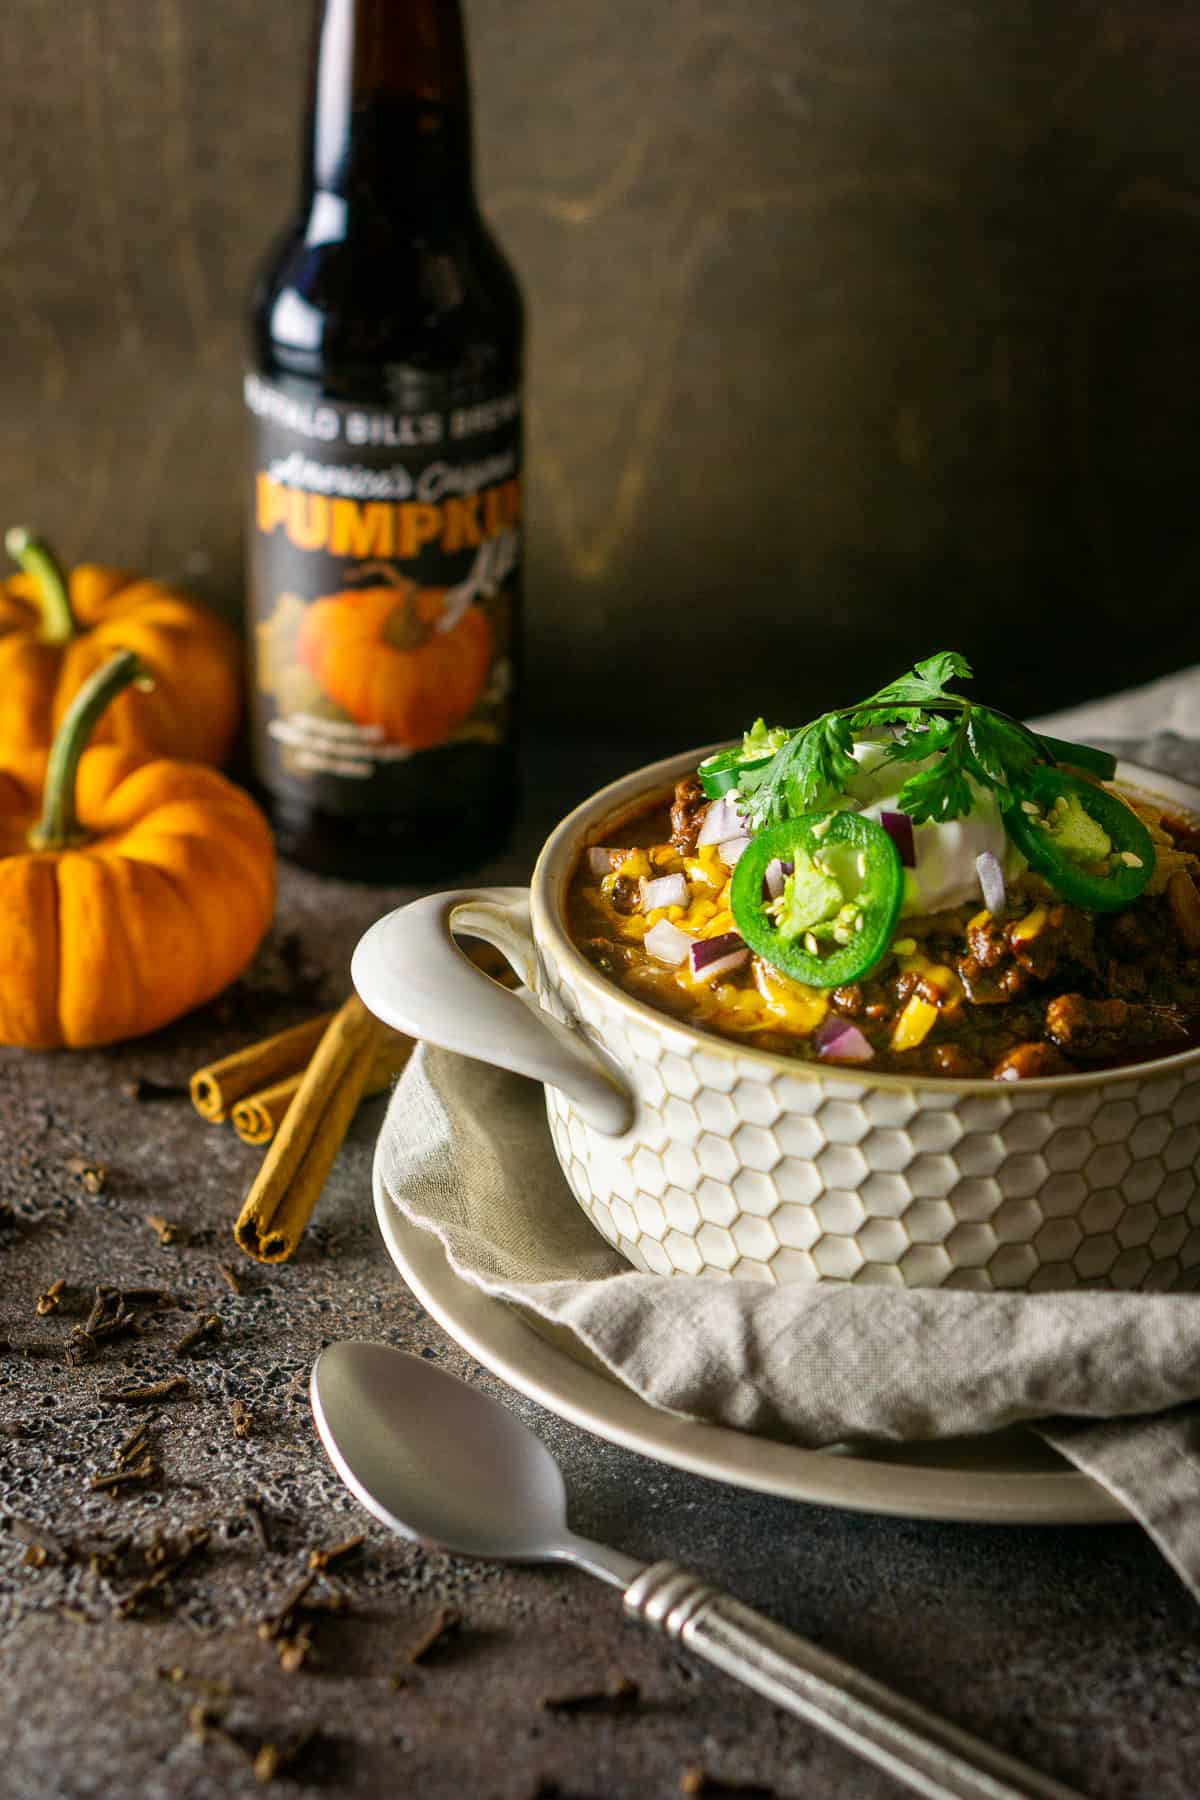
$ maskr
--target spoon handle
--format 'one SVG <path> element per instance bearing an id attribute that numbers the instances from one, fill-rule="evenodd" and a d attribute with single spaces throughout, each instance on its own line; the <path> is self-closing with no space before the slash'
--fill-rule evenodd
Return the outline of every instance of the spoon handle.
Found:
<path id="1" fill-rule="evenodd" d="M 929 1800 L 1082 1800 L 1081 1796 L 887 1688 L 840 1659 L 792 1633 L 670 1561 L 647 1566 L 624 1592 L 625 1611 L 678 1640 L 684 1647 L 830 1735 Z"/>

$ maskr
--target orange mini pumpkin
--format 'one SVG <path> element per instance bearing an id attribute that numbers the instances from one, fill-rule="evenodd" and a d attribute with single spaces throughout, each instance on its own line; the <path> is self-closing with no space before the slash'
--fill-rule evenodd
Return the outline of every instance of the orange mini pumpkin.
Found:
<path id="1" fill-rule="evenodd" d="M 358 724 L 380 728 L 387 740 L 419 750 L 440 744 L 468 717 L 484 689 L 493 655 L 493 633 L 485 613 L 472 602 L 447 629 L 439 626 L 446 590 L 417 589 L 412 582 L 404 581 L 335 594 L 317 600 L 308 607 L 298 635 L 297 653 L 328 695 Z"/>
<path id="2" fill-rule="evenodd" d="M 215 995 L 244 969 L 269 926 L 274 906 L 274 847 L 267 821 L 248 796 L 208 764 L 146 758 L 120 746 L 87 744 L 106 707 L 144 674 L 132 653 L 122 652 L 89 679 L 72 704 L 49 753 L 0 756 L 0 1043 L 43 1049 L 107 1044 L 150 1032 Z"/>
<path id="3" fill-rule="evenodd" d="M 152 690 L 131 689 L 119 695 L 97 727 L 96 738 L 150 755 L 171 755 L 220 763 L 230 749 L 240 713 L 240 657 L 235 634 L 204 606 L 162 583 L 92 564 L 80 564 L 65 577 L 46 545 L 23 530 L 12 530 L 4 542 L 22 570 L 0 584 L 0 755 L 47 747 L 81 685 L 120 648 L 134 651 L 155 682 Z"/>

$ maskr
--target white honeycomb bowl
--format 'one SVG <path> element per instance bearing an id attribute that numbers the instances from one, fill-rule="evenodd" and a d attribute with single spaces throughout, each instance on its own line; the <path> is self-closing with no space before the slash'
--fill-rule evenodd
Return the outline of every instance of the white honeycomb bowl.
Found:
<path id="1" fill-rule="evenodd" d="M 366 1004 L 399 1030 L 546 1081 L 550 1133 L 571 1190 L 599 1232 L 637 1268 L 662 1274 L 733 1276 L 775 1282 L 844 1282 L 985 1289 L 1192 1289 L 1200 1286 L 1200 1048 L 1130 1067 L 1013 1083 L 879 1074 L 806 1064 L 701 1032 L 622 992 L 573 947 L 565 926 L 566 895 L 580 852 L 590 844 L 619 842 L 621 825 L 698 764 L 699 750 L 638 771 L 597 794 L 555 828 L 538 859 L 530 889 L 462 890 L 417 901 L 373 925 L 355 952 L 352 976 Z M 491 984 L 455 949 L 455 928 L 490 940 L 507 955 L 527 983 L 524 1001 Z M 1126 763 L 1117 779 L 1200 821 L 1200 791 Z"/>
<path id="2" fill-rule="evenodd" d="M 595 796 L 560 825 L 545 846 L 531 884 L 538 998 L 610 1058 L 636 1097 L 633 1127 L 619 1138 L 593 1128 L 561 1089 L 546 1088 L 553 1142 L 571 1189 L 596 1228 L 637 1268 L 658 1273 L 724 1275 L 776 1282 L 829 1281 L 986 1289 L 1184 1289 L 1200 1285 L 1200 1051 L 1188 1051 L 1132 1068 L 1010 1084 L 865 1074 L 802 1064 L 697 1031 L 622 993 L 573 948 L 563 925 L 565 893 L 581 847 L 608 841 L 629 811 L 697 765 L 695 753 L 638 773 Z M 1200 791 L 1125 764 L 1120 780 L 1198 817 Z"/>

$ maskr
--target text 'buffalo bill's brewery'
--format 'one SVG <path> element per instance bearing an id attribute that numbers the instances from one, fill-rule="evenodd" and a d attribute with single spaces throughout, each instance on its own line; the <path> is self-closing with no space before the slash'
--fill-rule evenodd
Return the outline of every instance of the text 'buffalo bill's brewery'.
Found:
<path id="1" fill-rule="evenodd" d="M 396 882 L 437 876 L 478 862 L 507 837 L 515 794 L 514 688 L 518 656 L 521 507 L 521 300 L 515 278 L 480 217 L 473 186 L 469 96 L 459 0 L 324 0 L 317 10 L 300 209 L 262 274 L 253 306 L 253 365 L 244 383 L 253 441 L 249 529 L 255 760 L 284 854 L 322 872 Z"/>

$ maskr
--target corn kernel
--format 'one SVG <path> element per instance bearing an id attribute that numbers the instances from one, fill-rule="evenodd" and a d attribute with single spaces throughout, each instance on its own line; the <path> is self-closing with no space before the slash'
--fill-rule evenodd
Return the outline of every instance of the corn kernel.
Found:
<path id="1" fill-rule="evenodd" d="M 1045 907 L 1037 906 L 1010 928 L 1010 938 L 1013 943 L 1023 942 L 1036 938 L 1045 927 L 1047 915 Z"/>
<path id="2" fill-rule="evenodd" d="M 938 1017 L 938 1008 L 918 995 L 913 995 L 906 1003 L 896 1022 L 891 1039 L 891 1048 L 895 1051 L 902 1051 L 917 1047 L 925 1039 Z"/>

